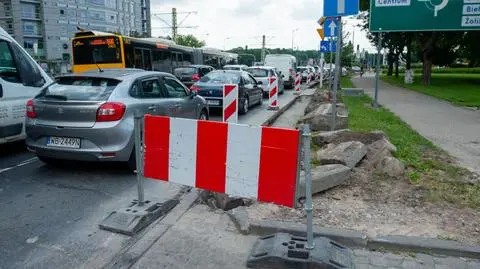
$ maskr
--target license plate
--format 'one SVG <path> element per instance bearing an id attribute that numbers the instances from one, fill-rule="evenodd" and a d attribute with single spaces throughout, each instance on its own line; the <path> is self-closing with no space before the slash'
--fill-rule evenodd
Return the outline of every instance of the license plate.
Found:
<path id="1" fill-rule="evenodd" d="M 210 105 L 220 105 L 220 100 L 207 100 L 207 104 Z"/>
<path id="2" fill-rule="evenodd" d="M 65 148 L 80 148 L 80 138 L 59 137 L 58 137 L 52 137 L 54 136 L 48 137 L 46 146 L 58 147 Z"/>

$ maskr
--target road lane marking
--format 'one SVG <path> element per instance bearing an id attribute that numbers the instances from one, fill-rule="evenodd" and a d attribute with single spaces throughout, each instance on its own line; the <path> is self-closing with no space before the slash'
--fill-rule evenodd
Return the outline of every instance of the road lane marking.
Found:
<path id="1" fill-rule="evenodd" d="M 32 158 L 28 159 L 14 166 L 9 167 L 1 169 L 0 170 L 0 174 L 2 173 L 16 168 L 19 167 L 32 163 L 38 160 L 37 156 Z"/>

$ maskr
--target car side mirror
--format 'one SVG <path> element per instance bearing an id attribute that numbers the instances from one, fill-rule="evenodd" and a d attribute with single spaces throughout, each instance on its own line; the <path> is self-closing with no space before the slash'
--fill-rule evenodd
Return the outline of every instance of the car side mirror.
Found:
<path id="1" fill-rule="evenodd" d="M 263 82 L 261 81 L 257 81 L 257 85 L 263 85 Z"/>
<path id="2" fill-rule="evenodd" d="M 193 99 L 196 95 L 197 97 L 197 92 L 193 90 L 190 90 L 190 98 Z"/>

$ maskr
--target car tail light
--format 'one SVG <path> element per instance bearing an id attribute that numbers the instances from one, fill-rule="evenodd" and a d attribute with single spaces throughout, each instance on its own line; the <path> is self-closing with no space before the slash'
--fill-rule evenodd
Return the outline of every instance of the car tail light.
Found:
<path id="1" fill-rule="evenodd" d="M 35 118 L 37 117 L 33 103 L 33 100 L 28 100 L 26 104 L 26 116 L 29 118 Z"/>
<path id="2" fill-rule="evenodd" d="M 113 102 L 107 102 L 100 106 L 97 111 L 96 120 L 97 122 L 101 122 L 116 121 L 121 119 L 125 113 L 126 107 L 123 103 Z"/>
<path id="3" fill-rule="evenodd" d="M 193 84 L 190 88 L 190 90 L 197 92 L 201 91 L 200 90 L 200 88 L 194 85 Z"/>
<path id="4" fill-rule="evenodd" d="M 196 73 L 194 74 L 193 75 L 191 79 L 194 81 L 196 81 L 200 80 L 200 76 Z"/>

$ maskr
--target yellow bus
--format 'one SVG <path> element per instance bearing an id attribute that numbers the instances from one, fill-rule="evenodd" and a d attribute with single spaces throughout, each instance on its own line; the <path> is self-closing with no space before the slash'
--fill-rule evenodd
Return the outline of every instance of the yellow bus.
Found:
<path id="1" fill-rule="evenodd" d="M 238 64 L 238 54 L 225 52 L 214 48 L 194 48 L 178 45 L 174 41 L 157 38 L 134 38 L 108 33 L 92 31 L 82 31 L 76 33 L 72 41 L 73 66 L 71 70 L 75 73 L 98 69 L 113 68 L 137 68 L 172 73 L 175 68 L 195 64 L 204 64 L 219 69 L 228 64 Z"/>

